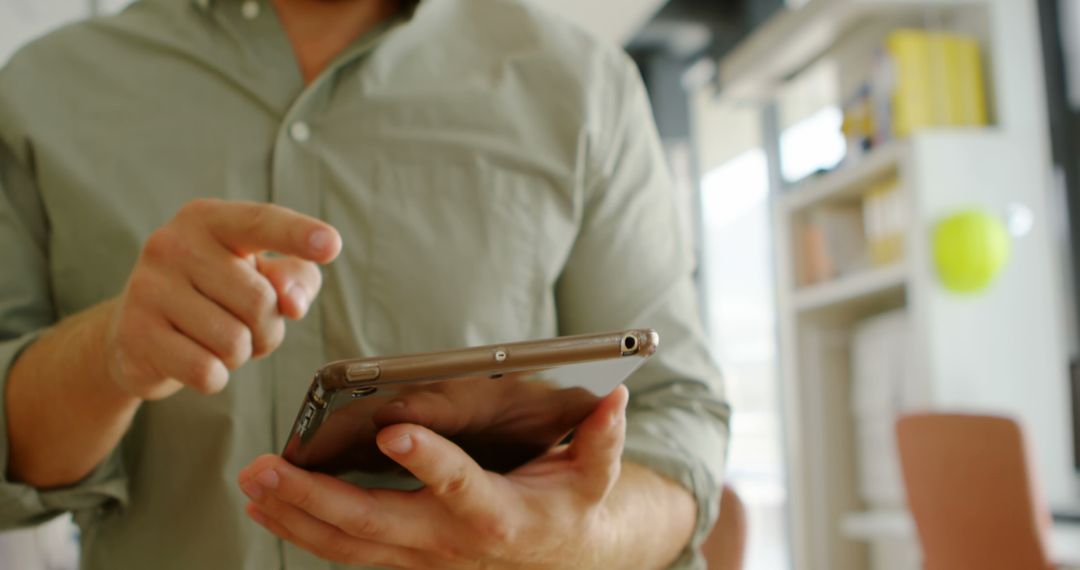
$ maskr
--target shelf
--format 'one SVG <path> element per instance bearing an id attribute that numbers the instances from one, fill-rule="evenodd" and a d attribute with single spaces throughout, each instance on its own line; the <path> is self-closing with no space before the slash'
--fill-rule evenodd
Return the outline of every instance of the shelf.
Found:
<path id="1" fill-rule="evenodd" d="M 914 523 L 909 513 L 901 508 L 892 510 L 878 510 L 848 514 L 841 520 L 841 533 L 847 538 L 856 540 L 871 541 L 886 539 L 914 539 L 916 535 Z"/>
<path id="2" fill-rule="evenodd" d="M 974 6 L 985 6 L 985 0 L 812 0 L 801 8 L 780 10 L 720 61 L 718 67 L 718 83 L 721 87 L 720 97 L 733 100 L 765 100 L 773 96 L 778 86 L 822 56 L 849 32 L 869 18 L 896 20 L 902 25 L 913 18 L 936 20 L 953 11 Z"/>
<path id="3" fill-rule="evenodd" d="M 842 308 L 902 290 L 906 283 L 908 275 L 907 267 L 903 262 L 890 266 L 866 270 L 856 274 L 839 278 L 833 281 L 800 288 L 795 291 L 793 298 L 794 309 L 799 312 L 808 312 Z"/>
<path id="4" fill-rule="evenodd" d="M 789 212 L 795 212 L 824 202 L 857 196 L 867 190 L 868 184 L 886 176 L 889 172 L 897 169 L 909 145 L 904 141 L 892 141 L 874 150 L 854 164 L 840 167 L 835 170 L 818 176 L 800 184 L 782 195 L 779 202 Z"/>

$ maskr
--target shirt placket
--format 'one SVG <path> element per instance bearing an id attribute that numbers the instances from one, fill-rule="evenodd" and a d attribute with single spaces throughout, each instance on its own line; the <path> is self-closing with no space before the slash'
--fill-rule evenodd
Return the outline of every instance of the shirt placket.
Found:
<path id="1" fill-rule="evenodd" d="M 286 112 L 278 128 L 271 157 L 270 202 L 316 218 L 321 218 L 324 187 L 320 147 L 324 143 L 320 133 L 324 127 L 319 120 L 330 101 L 336 74 L 369 51 L 381 34 L 356 44 L 326 69 L 318 78 L 305 88 Z M 326 344 L 323 335 L 323 320 L 327 317 L 324 304 L 317 298 L 305 318 L 290 324 L 284 343 L 271 357 L 273 392 L 272 417 L 274 450 L 282 449 L 291 429 L 303 395 L 316 368 L 326 362 Z M 310 568 L 320 565 L 334 567 L 290 543 L 284 543 L 282 555 L 283 568 Z"/>
<path id="2" fill-rule="evenodd" d="M 271 159 L 270 202 L 316 218 L 320 217 L 321 187 L 319 177 L 318 144 L 315 117 L 316 111 L 315 96 L 323 86 L 317 83 L 310 86 L 289 110 L 278 129 Z M 270 358 L 273 390 L 272 413 L 273 446 L 276 452 L 283 448 L 303 394 L 315 369 L 325 360 L 325 349 L 322 334 L 323 305 L 316 299 L 305 318 L 289 323 L 286 336 L 281 346 Z M 282 552 L 284 568 L 310 568 L 315 562 L 310 554 L 286 542 Z"/>

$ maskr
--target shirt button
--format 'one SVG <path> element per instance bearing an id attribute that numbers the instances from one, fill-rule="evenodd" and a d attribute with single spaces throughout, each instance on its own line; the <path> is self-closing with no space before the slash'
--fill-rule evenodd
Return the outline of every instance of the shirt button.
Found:
<path id="1" fill-rule="evenodd" d="M 241 13 L 244 18 L 248 20 L 254 20 L 260 15 L 261 9 L 259 2 L 256 0 L 245 0 L 241 6 Z"/>
<path id="2" fill-rule="evenodd" d="M 311 130 L 308 124 L 303 121 L 297 121 L 291 125 L 290 130 L 289 128 L 290 135 L 294 141 L 301 143 L 307 142 L 311 136 Z"/>

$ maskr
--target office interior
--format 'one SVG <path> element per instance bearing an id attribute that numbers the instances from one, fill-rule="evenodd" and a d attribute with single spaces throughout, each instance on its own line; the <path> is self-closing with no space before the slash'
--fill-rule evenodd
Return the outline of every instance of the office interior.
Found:
<path id="1" fill-rule="evenodd" d="M 733 415 L 721 533 L 739 554 L 709 567 L 754 570 L 916 570 L 969 549 L 1032 553 L 1033 568 L 1080 568 L 1080 294 L 1080 0 L 532 0 L 627 50 L 637 63 L 649 92 L 682 215 L 679 229 L 695 247 L 702 314 L 715 358 L 723 368 Z M 125 0 L 0 0 L 0 63 L 32 38 L 71 21 L 124 9 Z M 76 569 L 78 532 L 67 517 L 39 527 L 0 534 L 0 568 Z M 993 544 L 965 530 L 991 520 Z"/>

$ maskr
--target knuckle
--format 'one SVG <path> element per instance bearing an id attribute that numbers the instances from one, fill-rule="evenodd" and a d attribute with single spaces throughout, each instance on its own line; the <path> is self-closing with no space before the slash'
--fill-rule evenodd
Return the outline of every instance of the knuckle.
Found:
<path id="1" fill-rule="evenodd" d="M 177 219 L 201 219 L 207 214 L 218 207 L 222 200 L 211 198 L 199 198 L 188 202 L 181 208 L 177 215 Z"/>
<path id="2" fill-rule="evenodd" d="M 504 518 L 495 513 L 491 513 L 480 517 L 474 522 L 474 527 L 478 535 L 489 550 L 493 550 L 500 551 L 509 546 L 515 543 L 517 535 L 516 528 Z"/>
<path id="3" fill-rule="evenodd" d="M 254 329 L 268 316 L 276 312 L 277 300 L 277 293 L 268 280 L 260 274 L 251 275 L 251 267 L 245 266 L 245 262 L 240 259 L 235 259 L 229 273 L 237 284 L 235 300 L 232 305 L 233 311 L 245 324 Z"/>
<path id="4" fill-rule="evenodd" d="M 456 467 L 447 479 L 438 486 L 437 493 L 442 496 L 458 496 L 467 492 L 470 485 L 468 474 L 464 467 Z"/>
<path id="5" fill-rule="evenodd" d="M 252 351 L 252 334 L 248 328 L 239 324 L 229 324 L 225 333 L 226 339 L 222 356 L 225 364 L 230 370 L 234 370 L 243 364 L 251 357 Z"/>
<path id="6" fill-rule="evenodd" d="M 309 512 L 313 510 L 314 504 L 313 486 L 310 484 L 301 484 L 296 487 L 292 500 L 296 507 L 303 511 Z"/>
<path id="7" fill-rule="evenodd" d="M 144 305 L 151 301 L 156 295 L 159 290 L 158 284 L 149 271 L 137 270 L 130 275 L 127 287 L 127 299 L 137 305 Z"/>
<path id="8" fill-rule="evenodd" d="M 187 251 L 184 241 L 176 232 L 166 228 L 161 228 L 153 232 L 147 239 L 144 245 L 143 253 L 146 258 L 153 261 L 165 261 L 174 260 L 185 255 Z"/>
<path id="9" fill-rule="evenodd" d="M 192 359 L 188 365 L 188 382 L 191 387 L 204 394 L 211 394 L 221 389 L 220 388 L 217 381 L 216 374 L 215 358 L 208 356 L 204 356 Z"/>
<path id="10" fill-rule="evenodd" d="M 304 280 L 308 287 L 308 291 L 317 292 L 321 289 L 323 278 L 322 273 L 316 263 L 304 261 L 303 266 L 303 275 L 305 275 Z"/>
<path id="11" fill-rule="evenodd" d="M 258 356 L 264 356 L 274 351 L 281 345 L 284 340 L 285 332 L 285 322 L 279 317 L 275 317 L 265 322 L 262 331 L 252 340 L 253 355 Z"/>
<path id="12" fill-rule="evenodd" d="M 252 279 L 249 288 L 249 293 L 248 297 L 250 305 L 250 310 L 253 317 L 261 317 L 275 311 L 277 304 L 277 294 L 273 287 L 263 278 Z"/>
<path id="13" fill-rule="evenodd" d="M 256 203 L 244 203 L 242 207 L 243 209 L 241 219 L 244 219 L 244 228 L 250 231 L 257 229 L 267 224 L 272 211 L 272 206 Z"/>
<path id="14" fill-rule="evenodd" d="M 359 512 L 351 516 L 343 526 L 348 533 L 353 536 L 367 538 L 379 538 L 384 535 L 383 528 L 369 513 Z"/>

